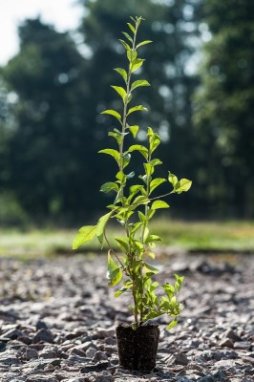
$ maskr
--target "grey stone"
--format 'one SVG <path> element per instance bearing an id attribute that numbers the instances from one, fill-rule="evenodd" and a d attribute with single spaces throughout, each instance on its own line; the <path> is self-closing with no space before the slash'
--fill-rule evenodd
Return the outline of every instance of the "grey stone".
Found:
<path id="1" fill-rule="evenodd" d="M 58 358 L 62 356 L 62 352 L 55 346 L 45 346 L 41 352 L 40 353 L 40 357 L 46 359 Z"/>
<path id="2" fill-rule="evenodd" d="M 242 340 L 241 339 L 241 338 L 237 333 L 236 334 L 234 330 L 230 329 L 226 331 L 225 336 L 227 338 L 228 338 L 234 342 Z"/>
<path id="3" fill-rule="evenodd" d="M 8 331 L 4 333 L 4 337 L 8 338 L 12 340 L 17 339 L 19 337 L 23 336 L 23 332 L 20 330 L 15 328 L 15 329 L 8 330 Z"/>
<path id="4" fill-rule="evenodd" d="M 43 329 L 48 329 L 48 328 L 47 324 L 43 321 L 42 320 L 38 320 L 35 325 L 36 327 L 36 329 L 37 331 Z"/>
<path id="5" fill-rule="evenodd" d="M 199 378 L 197 382 L 216 382 L 215 378 L 211 375 L 206 375 L 208 376 L 201 377 L 200 380 Z"/>
<path id="6" fill-rule="evenodd" d="M 109 362 L 107 361 L 102 361 L 95 364 L 90 364 L 86 365 L 83 369 L 82 367 L 81 370 L 82 373 L 93 372 L 93 371 L 98 372 L 107 369 L 108 365 L 109 367 Z"/>
<path id="7" fill-rule="evenodd" d="M 52 343 L 54 342 L 54 338 L 51 332 L 47 329 L 40 329 L 36 334 L 33 339 L 33 342 L 36 343 L 41 341 L 44 342 Z"/>
<path id="8" fill-rule="evenodd" d="M 86 364 L 89 360 L 88 358 L 79 356 L 80 355 L 72 354 L 71 354 L 66 361 L 66 363 L 70 365 L 81 364 Z"/>
<path id="9" fill-rule="evenodd" d="M 234 344 L 231 339 L 227 338 L 225 338 L 221 340 L 219 344 L 220 347 L 223 347 L 234 348 Z"/>
<path id="10" fill-rule="evenodd" d="M 103 329 L 99 328 L 96 333 L 98 337 L 98 338 L 102 338 L 113 337 L 115 336 L 115 328 L 113 328 Z"/>
<path id="11" fill-rule="evenodd" d="M 91 346 L 86 350 L 86 351 L 85 355 L 90 358 L 93 358 L 97 352 L 97 349 L 95 347 Z"/>
<path id="12" fill-rule="evenodd" d="M 2 355 L 0 358 L 0 366 L 3 365 L 10 366 L 19 364 L 20 362 L 15 356 L 9 355 L 10 356 L 6 355 Z"/>
<path id="13" fill-rule="evenodd" d="M 57 379 L 53 377 L 47 376 L 35 375 L 31 375 L 33 376 L 28 376 L 26 380 L 26 382 L 58 382 L 58 379 Z"/>
<path id="14" fill-rule="evenodd" d="M 241 341 L 243 342 L 235 342 L 234 344 L 234 348 L 236 349 L 251 350 L 252 345 L 251 342 L 245 341 Z"/>
<path id="15" fill-rule="evenodd" d="M 28 360 L 35 359 L 37 359 L 39 355 L 38 356 L 38 352 L 35 349 L 31 348 L 27 348 L 23 354 L 24 358 Z"/>

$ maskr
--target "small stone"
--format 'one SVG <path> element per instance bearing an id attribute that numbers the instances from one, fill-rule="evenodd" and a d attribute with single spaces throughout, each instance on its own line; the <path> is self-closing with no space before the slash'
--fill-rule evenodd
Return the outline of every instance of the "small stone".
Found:
<path id="1" fill-rule="evenodd" d="M 254 357 L 245 355 L 244 355 L 240 357 L 242 358 L 241 359 L 245 361 L 254 365 Z"/>
<path id="2" fill-rule="evenodd" d="M 230 329 L 225 333 L 225 337 L 228 338 L 234 342 L 239 341 L 241 340 L 240 336 L 239 336 L 231 329 Z"/>
<path id="3" fill-rule="evenodd" d="M 116 340 L 112 337 L 109 337 L 105 338 L 105 344 L 110 345 L 115 345 L 116 344 Z"/>
<path id="4" fill-rule="evenodd" d="M 9 355 L 4 355 L 3 353 L 3 355 L 0 359 L 0 365 L 3 365 L 10 366 L 19 364 L 21 362 L 14 356 Z"/>
<path id="5" fill-rule="evenodd" d="M 108 358 L 105 353 L 101 351 L 97 351 L 94 357 L 94 361 L 98 361 L 107 360 Z"/>
<path id="6" fill-rule="evenodd" d="M 87 331 L 83 329 L 77 329 L 72 332 L 67 334 L 65 337 L 67 340 L 75 339 L 76 338 L 87 335 Z"/>
<path id="7" fill-rule="evenodd" d="M 49 359 L 58 358 L 62 356 L 62 352 L 58 350 L 59 349 L 55 346 L 45 346 L 43 350 L 40 353 L 40 357 L 45 359 Z"/>
<path id="8" fill-rule="evenodd" d="M 18 340 L 22 342 L 27 345 L 30 345 L 32 342 L 31 338 L 26 335 L 23 335 L 19 337 L 18 336 Z"/>
<path id="9" fill-rule="evenodd" d="M 5 337 L 10 339 L 13 340 L 23 336 L 23 332 L 18 329 L 12 329 L 4 333 L 4 335 Z"/>
<path id="10" fill-rule="evenodd" d="M 234 348 L 234 344 L 231 339 L 227 338 L 224 338 L 224 340 L 223 338 L 219 344 L 220 347 L 223 347 Z"/>
<path id="11" fill-rule="evenodd" d="M 197 381 L 200 382 L 215 382 L 215 380 L 213 376 L 209 375 L 207 376 L 202 377 Z"/>
<path id="12" fill-rule="evenodd" d="M 74 354 L 84 357 L 86 356 L 86 352 L 80 348 L 76 347 L 75 347 L 70 350 L 70 354 Z"/>
<path id="13" fill-rule="evenodd" d="M 36 325 L 36 331 L 39 331 L 41 329 L 48 329 L 48 328 L 47 324 L 43 321 L 41 320 L 39 320 L 37 321 L 35 327 Z"/>
<path id="14" fill-rule="evenodd" d="M 68 365 L 82 364 L 86 364 L 88 360 L 88 358 L 79 356 L 75 354 L 71 354 L 66 361 Z"/>
<path id="15" fill-rule="evenodd" d="M 112 375 L 110 375 L 106 374 L 108 375 L 96 376 L 95 381 L 96 382 L 112 382 L 113 380 L 113 379 Z"/>
<path id="16" fill-rule="evenodd" d="M 92 347 L 89 347 L 86 351 L 85 355 L 89 358 L 93 358 L 97 352 L 97 349 L 91 346 Z"/>
<path id="17" fill-rule="evenodd" d="M 96 333 L 98 337 L 99 338 L 101 339 L 109 337 L 114 337 L 115 335 L 115 328 L 113 328 L 103 329 L 99 328 Z"/>
<path id="18" fill-rule="evenodd" d="M 33 342 L 36 343 L 41 341 L 44 342 L 53 343 L 54 339 L 52 333 L 47 329 L 40 329 L 36 334 L 33 339 Z"/>
<path id="19" fill-rule="evenodd" d="M 109 362 L 107 361 L 102 361 L 95 364 L 87 365 L 83 368 L 81 368 L 81 371 L 82 373 L 93 372 L 93 371 L 98 372 L 107 369 L 108 365 L 109 367 Z"/>
<path id="20" fill-rule="evenodd" d="M 251 342 L 245 341 L 241 341 L 243 342 L 235 342 L 234 344 L 234 348 L 238 349 L 247 350 L 251 350 L 252 345 Z"/>
<path id="21" fill-rule="evenodd" d="M 38 358 L 38 353 L 35 349 L 31 348 L 27 348 L 25 354 L 24 352 L 24 356 L 27 360 L 36 359 Z"/>
<path id="22" fill-rule="evenodd" d="M 181 365 L 185 366 L 188 365 L 189 361 L 187 357 L 184 353 L 178 353 L 174 355 L 175 357 L 175 364 Z"/>
<path id="23" fill-rule="evenodd" d="M 26 382 L 57 382 L 59 381 L 55 378 L 48 376 L 35 375 L 31 375 L 26 378 Z"/>

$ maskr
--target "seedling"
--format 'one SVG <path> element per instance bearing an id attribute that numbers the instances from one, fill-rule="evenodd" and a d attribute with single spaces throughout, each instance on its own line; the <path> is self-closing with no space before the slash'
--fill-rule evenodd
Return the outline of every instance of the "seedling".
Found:
<path id="1" fill-rule="evenodd" d="M 131 293 L 133 301 L 133 328 L 136 329 L 149 320 L 165 314 L 171 319 L 167 329 L 175 327 L 181 307 L 177 297 L 184 277 L 174 274 L 174 283 L 165 282 L 162 286 L 153 277 L 158 273 L 158 269 L 149 263 L 155 258 L 154 248 L 161 238 L 151 232 L 150 225 L 151 220 L 159 210 L 170 208 L 169 204 L 165 200 L 168 196 L 188 191 L 192 182 L 185 178 L 179 179 L 173 173 L 169 172 L 167 178 L 156 176 L 157 167 L 162 165 L 162 161 L 155 155 L 160 144 L 160 138 L 158 134 L 152 127 L 148 127 L 146 133 L 147 141 L 143 145 L 138 138 L 140 126 L 129 122 L 136 113 L 148 111 L 144 105 L 135 105 L 135 94 L 140 87 L 151 86 L 146 79 L 134 79 L 140 73 L 145 60 L 138 55 L 142 47 L 151 43 L 149 40 L 138 42 L 137 38 L 139 29 L 142 22 L 142 17 L 132 17 L 128 24 L 128 32 L 123 32 L 124 39 L 120 40 L 126 54 L 127 63 L 126 68 L 114 68 L 123 85 L 113 85 L 112 88 L 121 99 L 121 110 L 110 109 L 104 110 L 102 114 L 110 116 L 115 121 L 115 126 L 108 134 L 114 140 L 114 146 L 98 151 L 98 153 L 112 157 L 116 164 L 116 172 L 113 180 L 104 183 L 101 187 L 102 192 L 115 194 L 112 203 L 107 206 L 108 212 L 99 219 L 96 225 L 81 227 L 73 243 L 73 249 L 77 249 L 82 245 L 96 237 L 102 246 L 106 243 L 109 247 L 108 254 L 108 271 L 107 275 L 110 287 L 117 287 L 115 291 L 115 298 L 125 293 Z M 113 238 L 120 251 L 112 250 L 105 231 L 110 220 L 117 221 L 123 228 L 125 235 Z M 143 174 L 137 174 L 133 171 L 136 162 L 135 153 L 141 156 L 143 164 Z M 168 192 L 161 195 L 158 191 L 161 185 L 167 183 L 171 186 Z M 131 136 L 132 144 L 127 145 L 126 136 Z"/>

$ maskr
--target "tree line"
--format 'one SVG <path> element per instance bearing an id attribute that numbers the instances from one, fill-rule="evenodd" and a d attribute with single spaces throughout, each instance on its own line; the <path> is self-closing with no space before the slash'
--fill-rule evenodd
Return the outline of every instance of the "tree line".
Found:
<path id="1" fill-rule="evenodd" d="M 124 7 L 119 0 L 89 1 L 82 0 L 84 13 L 76 36 L 58 31 L 38 18 L 25 20 L 19 27 L 20 50 L 0 71 L 0 210 L 6 210 L 3 220 L 15 222 L 22 214 L 33 221 L 49 220 L 66 224 L 82 221 L 99 212 L 107 200 L 99 191 L 100 185 L 112 175 L 112 162 L 100 158 L 97 152 L 108 144 L 109 121 L 99 112 L 111 106 L 118 107 L 110 84 L 117 84 L 117 77 L 111 68 L 121 66 L 123 51 L 117 40 L 130 15 L 142 15 L 146 20 L 141 31 L 141 38 L 154 41 L 147 50 L 143 47 L 143 56 L 147 59 L 142 70 L 152 86 L 140 92 L 140 102 L 147 106 L 150 112 L 140 118 L 140 125 L 145 128 L 150 125 L 159 132 L 162 140 L 160 156 L 163 160 L 166 168 L 173 168 L 180 177 L 187 177 L 193 180 L 193 190 L 180 200 L 175 199 L 171 214 L 187 218 L 214 218 L 223 217 L 250 218 L 254 216 L 254 179 L 252 175 L 254 160 L 254 69 L 253 65 L 254 15 L 254 3 L 250 0 L 179 0 L 175 1 L 129 0 Z M 199 57 L 199 67 L 195 63 L 195 57 Z M 142 142 L 142 130 L 139 137 Z"/>

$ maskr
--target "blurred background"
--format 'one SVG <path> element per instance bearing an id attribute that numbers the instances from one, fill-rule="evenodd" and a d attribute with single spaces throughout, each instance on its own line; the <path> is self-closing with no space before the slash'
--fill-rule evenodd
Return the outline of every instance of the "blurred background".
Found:
<path id="1" fill-rule="evenodd" d="M 150 124 L 161 134 L 162 142 L 159 154 L 164 163 L 165 174 L 167 169 L 182 177 L 193 179 L 192 191 L 171 200 L 170 218 L 191 221 L 245 220 L 249 222 L 240 239 L 245 235 L 251 240 L 254 230 L 250 222 L 254 215 L 254 15 L 254 2 L 250 0 L 79 0 L 10 0 L 1 6 L 0 27 L 1 50 L 0 61 L 0 221 L 1 227 L 23 227 L 52 226 L 65 228 L 77 227 L 95 219 L 111 199 L 99 192 L 100 185 L 113 178 L 112 163 L 97 154 L 98 150 L 111 144 L 107 135 L 110 121 L 99 113 L 106 107 L 115 106 L 115 96 L 110 86 L 119 80 L 112 69 L 124 63 L 123 51 L 118 41 L 130 15 L 141 15 L 146 19 L 140 31 L 140 39 L 153 39 L 153 44 L 143 48 L 142 54 L 146 59 L 142 75 L 153 85 L 139 92 L 140 102 L 149 107 L 150 112 L 138 121 L 144 129 Z M 241 222 L 233 224 L 240 228 Z"/>

